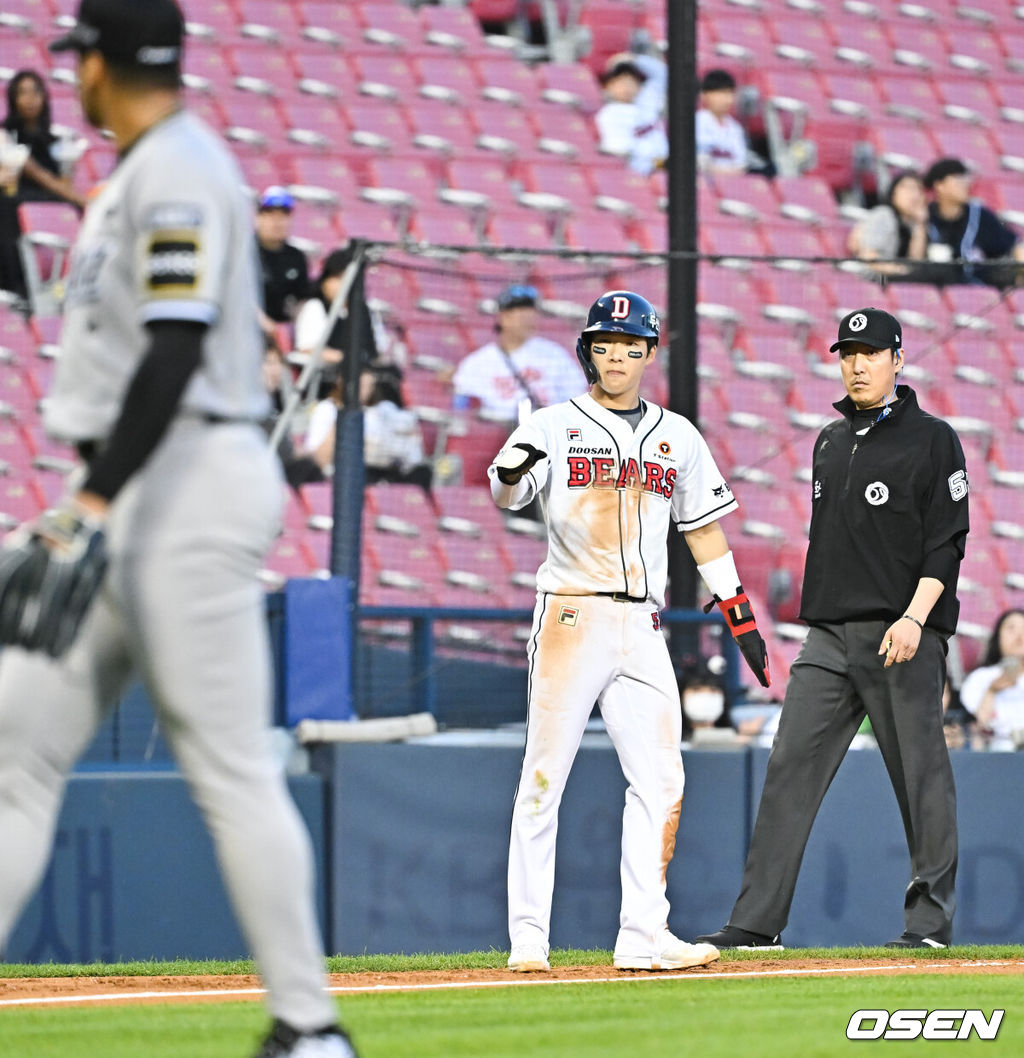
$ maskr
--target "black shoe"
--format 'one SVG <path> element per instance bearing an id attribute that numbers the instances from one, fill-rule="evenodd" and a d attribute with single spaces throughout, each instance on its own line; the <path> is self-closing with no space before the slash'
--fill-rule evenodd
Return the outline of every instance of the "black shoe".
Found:
<path id="1" fill-rule="evenodd" d="M 924 936 L 910 931 L 904 931 L 899 938 L 884 944 L 886 948 L 922 948 L 945 949 L 948 945 L 933 938 Z"/>
<path id="2" fill-rule="evenodd" d="M 337 1025 L 332 1025 L 310 1032 L 301 1032 L 280 1019 L 276 1019 L 269 1034 L 254 1058 L 302 1058 L 307 1055 L 311 1058 L 357 1058 L 357 1054 L 348 1037 Z"/>
<path id="3" fill-rule="evenodd" d="M 781 935 L 770 936 L 749 931 L 730 925 L 726 925 L 716 933 L 695 937 L 696 942 L 709 943 L 720 949 L 752 950 L 757 949 L 762 950 L 781 951 L 785 949 L 781 941 Z"/>

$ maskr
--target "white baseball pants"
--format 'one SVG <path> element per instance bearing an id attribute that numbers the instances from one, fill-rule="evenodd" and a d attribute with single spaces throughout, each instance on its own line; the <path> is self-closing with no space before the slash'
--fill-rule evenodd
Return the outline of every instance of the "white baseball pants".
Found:
<path id="1" fill-rule="evenodd" d="M 625 603 L 601 596 L 561 596 L 539 593 L 529 648 L 530 674 L 526 750 L 513 810 L 508 879 L 510 945 L 542 945 L 547 951 L 554 880 L 558 809 L 568 776 L 596 700 L 627 781 L 622 833 L 621 874 L 622 897 L 616 953 L 619 957 L 659 955 L 659 936 L 667 926 L 666 872 L 674 850 L 684 779 L 681 751 L 681 709 L 672 666 L 653 603 Z"/>
<path id="2" fill-rule="evenodd" d="M 323 954 L 314 911 L 312 858 L 309 837 L 287 789 L 269 740 L 271 690 L 269 646 L 258 569 L 278 526 L 282 497 L 281 476 L 260 429 L 249 425 L 214 425 L 180 419 L 112 505 L 107 529 L 111 562 L 104 585 L 71 649 L 58 663 L 39 653 L 5 648 L 0 664 L 0 833 L 5 851 L 0 857 L 0 947 L 42 876 L 48 861 L 66 776 L 118 699 L 133 668 L 144 680 L 167 739 L 214 839 L 218 860 L 234 910 L 264 978 L 272 1013 L 304 1031 L 336 1021 L 336 1009 L 325 988 Z"/>

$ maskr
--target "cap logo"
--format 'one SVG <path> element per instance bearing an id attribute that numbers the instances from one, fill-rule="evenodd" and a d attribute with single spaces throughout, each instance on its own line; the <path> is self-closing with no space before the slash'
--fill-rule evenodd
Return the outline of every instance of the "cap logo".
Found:
<path id="1" fill-rule="evenodd" d="M 178 61 L 180 53 L 179 47 L 162 47 L 150 46 L 141 48 L 136 54 L 137 62 L 146 65 L 167 65 Z"/>
<path id="2" fill-rule="evenodd" d="M 868 321 L 866 315 L 863 313 L 858 313 L 850 319 L 848 325 L 849 331 L 858 332 L 864 329 L 867 325 Z"/>

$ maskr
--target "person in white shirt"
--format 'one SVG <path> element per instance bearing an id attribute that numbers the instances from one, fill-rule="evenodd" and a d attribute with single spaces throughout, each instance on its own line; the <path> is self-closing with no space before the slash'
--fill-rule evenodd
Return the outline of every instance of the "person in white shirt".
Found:
<path id="1" fill-rule="evenodd" d="M 695 116 L 695 134 L 698 170 L 722 173 L 743 173 L 748 169 L 748 149 L 743 128 L 731 113 L 736 97 L 736 80 L 727 70 L 716 69 L 706 72 L 701 83 L 701 106 Z"/>
<path id="2" fill-rule="evenodd" d="M 961 703 L 976 719 L 980 728 L 991 733 L 993 748 L 1014 748 L 1024 743 L 1024 609 L 1011 609 L 1001 614 L 996 623 L 981 665 L 966 677 L 960 691 Z"/>
<path id="3" fill-rule="evenodd" d="M 476 407 L 481 417 L 501 421 L 518 422 L 538 407 L 563 402 L 586 391 L 586 382 L 577 361 L 561 346 L 550 340 L 536 335 L 538 291 L 530 285 L 515 284 L 505 289 L 498 298 L 497 307 L 496 337 L 460 361 L 453 378 L 453 405 L 456 410 L 468 410 Z"/>
<path id="4" fill-rule="evenodd" d="M 630 168 L 646 175 L 664 164 L 669 152 L 669 145 L 664 125 L 658 113 L 637 100 L 648 79 L 647 75 L 631 57 L 614 57 L 600 77 L 607 101 L 594 117 L 600 139 L 600 151 L 627 157 Z"/>
<path id="5" fill-rule="evenodd" d="M 432 485 L 432 470 L 424 452 L 422 436 L 416 414 L 402 407 L 401 393 L 394 376 L 386 370 L 369 364 L 363 368 L 360 378 L 360 400 L 364 409 L 364 456 L 366 484 L 383 481 L 418 484 L 427 490 Z M 303 448 L 327 474 L 333 471 L 335 436 L 338 411 L 343 402 L 344 375 L 337 380 L 329 396 L 316 404 L 311 414 Z"/>

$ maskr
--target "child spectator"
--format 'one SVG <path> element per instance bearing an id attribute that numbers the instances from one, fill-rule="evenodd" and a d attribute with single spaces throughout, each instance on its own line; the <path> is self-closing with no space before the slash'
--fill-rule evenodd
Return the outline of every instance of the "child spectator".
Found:
<path id="1" fill-rule="evenodd" d="M 664 126 L 657 112 L 638 102 L 638 96 L 648 77 L 632 57 L 614 57 L 600 78 L 607 99 L 595 117 L 602 151 L 627 158 L 630 169 L 646 174 L 663 165 L 668 155 L 668 141 Z"/>

